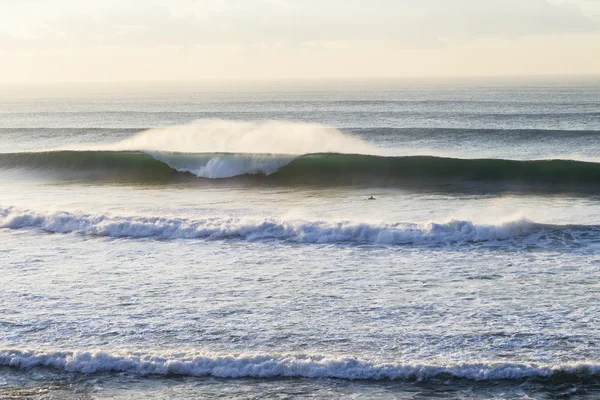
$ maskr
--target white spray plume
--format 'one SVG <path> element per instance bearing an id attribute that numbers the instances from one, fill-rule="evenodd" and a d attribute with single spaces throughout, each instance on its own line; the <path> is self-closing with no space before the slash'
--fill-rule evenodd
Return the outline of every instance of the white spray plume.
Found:
<path id="1" fill-rule="evenodd" d="M 377 149 L 360 139 L 345 133 L 335 128 L 320 124 L 285 121 L 246 122 L 215 119 L 205 119 L 184 125 L 150 129 L 110 146 L 108 150 L 164 151 L 171 152 L 206 153 L 266 153 L 298 155 L 302 154 L 331 152 L 340 153 L 373 154 Z"/>

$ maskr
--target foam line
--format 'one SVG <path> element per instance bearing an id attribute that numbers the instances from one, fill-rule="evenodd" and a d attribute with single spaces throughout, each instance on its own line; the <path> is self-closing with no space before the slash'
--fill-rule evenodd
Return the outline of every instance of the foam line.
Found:
<path id="1" fill-rule="evenodd" d="M 498 363 L 430 363 L 381 363 L 349 357 L 341 357 L 301 354 L 215 355 L 196 353 L 161 354 L 143 353 L 114 353 L 87 351 L 76 352 L 64 351 L 28 351 L 9 349 L 1 349 L 0 354 L 0 365 L 20 369 L 29 369 L 39 367 L 48 367 L 66 371 L 90 374 L 100 372 L 126 372 L 143 376 L 154 375 L 210 376 L 228 378 L 254 377 L 259 378 L 280 377 L 329 378 L 356 380 L 419 380 L 423 381 L 442 376 L 481 381 L 522 379 L 536 377 L 548 378 L 558 375 L 597 376 L 600 372 L 600 364 L 558 364 Z"/>
<path id="2" fill-rule="evenodd" d="M 396 245 L 466 245 L 472 243 L 481 243 L 493 245 L 510 245 L 515 242 L 541 246 L 568 241 L 576 245 L 595 237 L 600 231 L 600 226 L 568 226 L 537 224 L 525 218 L 494 224 L 479 224 L 465 220 L 453 220 L 443 223 L 432 222 L 425 224 L 403 223 L 374 223 L 343 221 L 321 221 L 237 218 L 224 216 L 214 216 L 198 219 L 126 216 L 114 216 L 107 214 L 90 214 L 62 212 L 40 212 L 9 207 L 0 209 L 0 229 L 30 229 L 52 233 L 68 233 L 119 238 L 152 238 L 164 240 L 179 239 L 235 240 L 258 241 L 277 241 L 320 244 L 331 243 Z"/>
<path id="3" fill-rule="evenodd" d="M 32 228 L 51 233 L 75 233 L 95 236 L 170 239 L 236 239 L 252 241 L 265 240 L 276 240 L 309 243 L 406 244 L 440 244 L 493 241 L 507 239 L 528 234 L 541 228 L 525 218 L 496 225 L 479 225 L 463 220 L 453 220 L 446 223 L 431 223 L 423 225 L 402 223 L 388 224 L 359 223 L 347 221 L 339 222 L 263 219 L 248 219 L 221 217 L 212 217 L 196 220 L 155 217 L 129 217 L 105 215 L 75 214 L 66 212 L 44 213 L 10 207 L 0 209 L 0 227 L 10 229 Z"/>

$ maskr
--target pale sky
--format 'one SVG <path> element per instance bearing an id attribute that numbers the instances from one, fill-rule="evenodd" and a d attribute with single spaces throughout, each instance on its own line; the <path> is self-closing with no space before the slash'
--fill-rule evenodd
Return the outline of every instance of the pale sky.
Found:
<path id="1" fill-rule="evenodd" d="M 493 76 L 600 75 L 600 0 L 231 0 L 0 0 L 0 83 L 115 82 L 158 81 L 259 81 L 265 80 Z"/>

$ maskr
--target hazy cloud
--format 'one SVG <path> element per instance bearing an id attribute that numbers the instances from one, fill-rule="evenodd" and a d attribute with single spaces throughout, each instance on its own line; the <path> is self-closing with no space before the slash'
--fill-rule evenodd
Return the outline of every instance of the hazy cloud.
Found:
<path id="1" fill-rule="evenodd" d="M 461 41 L 488 36 L 519 37 L 532 35 L 591 32 L 600 30 L 600 22 L 583 14 L 577 5 L 570 3 L 553 4 L 545 0 L 372 0 L 368 2 L 359 0 L 232 0 L 226 1 L 214 0 L 132 1 L 124 5 L 113 0 L 95 2 L 60 0 L 13 2 L 5 0 L 0 6 L 1 19 L 18 19 L 20 32 L 9 32 L 0 37 L 0 44 L 22 47 L 123 46 L 185 46 L 209 43 L 269 43 L 367 40 L 405 42 L 429 42 L 438 40 Z"/>

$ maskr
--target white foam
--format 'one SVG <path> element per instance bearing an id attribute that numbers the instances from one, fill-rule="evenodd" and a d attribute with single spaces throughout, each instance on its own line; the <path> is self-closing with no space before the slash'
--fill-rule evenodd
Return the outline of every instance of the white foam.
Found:
<path id="1" fill-rule="evenodd" d="M 10 208 L 0 208 L 0 227 L 10 229 L 28 228 L 53 233 L 73 233 L 112 237 L 121 237 L 171 239 L 236 239 L 252 241 L 267 240 L 277 240 L 304 243 L 340 243 L 397 245 L 407 244 L 442 245 L 443 244 L 498 241 L 522 236 L 538 231 L 544 231 L 543 227 L 524 218 L 495 225 L 479 225 L 469 221 L 454 220 L 444 223 L 413 224 L 409 223 L 366 223 L 347 221 L 335 222 L 319 221 L 263 219 L 220 217 L 208 217 L 194 220 L 188 219 L 153 217 L 133 217 L 68 213 L 69 212 L 40 212 Z"/>
<path id="2" fill-rule="evenodd" d="M 152 157 L 160 161 L 181 172 L 188 172 L 200 177 L 213 179 L 230 177 L 249 174 L 259 174 L 270 175 L 293 160 L 295 156 L 283 156 L 263 154 L 225 154 L 203 155 L 194 155 L 178 154 L 159 152 L 148 152 Z"/>
<path id="3" fill-rule="evenodd" d="M 596 375 L 600 373 L 600 364 L 565 364 L 561 365 L 517 363 L 433 363 L 429 364 L 409 363 L 381 363 L 371 360 L 362 360 L 352 357 L 339 357 L 323 355 L 293 354 L 244 354 L 218 355 L 198 353 L 110 353 L 99 351 L 83 351 L 79 352 L 61 351 L 26 351 L 10 349 L 0 349 L 0 365 L 23 369 L 39 367 L 49 367 L 72 372 L 88 373 L 105 372 L 126 372 L 141 375 L 165 375 L 212 376 L 225 378 L 254 377 L 264 378 L 271 377 L 334 378 L 356 380 L 400 380 L 409 379 L 426 380 L 443 375 L 476 380 L 520 379 L 534 377 L 549 377 L 558 372 L 582 375 Z"/>

